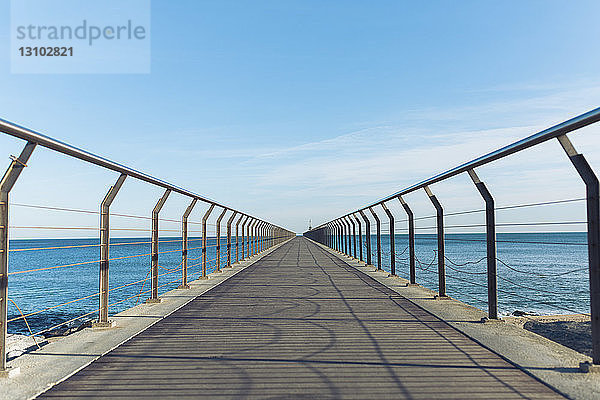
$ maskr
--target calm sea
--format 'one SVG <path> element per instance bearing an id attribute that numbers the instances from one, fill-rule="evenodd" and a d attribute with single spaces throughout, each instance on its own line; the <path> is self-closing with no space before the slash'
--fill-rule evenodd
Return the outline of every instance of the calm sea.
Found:
<path id="1" fill-rule="evenodd" d="M 86 321 L 97 318 L 97 313 L 91 313 L 98 309 L 99 264 L 100 252 L 99 239 L 35 239 L 31 240 L 14 240 L 10 242 L 9 273 L 9 296 L 26 316 L 31 330 L 35 333 L 92 312 L 59 328 L 77 326 Z M 111 238 L 110 257 L 110 275 L 109 313 L 113 314 L 143 302 L 149 297 L 150 283 L 149 277 L 151 244 L 150 238 Z M 159 295 L 175 288 L 181 284 L 181 237 L 161 237 L 159 247 Z M 201 238 L 190 236 L 188 247 L 188 280 L 195 280 L 201 273 Z M 216 238 L 208 238 L 207 243 L 207 274 L 216 270 Z M 8 323 L 8 333 L 28 333 L 27 326 L 22 318 Z M 226 239 L 221 237 L 221 266 L 226 262 Z M 13 303 L 9 302 L 9 320 L 21 315 Z M 17 272 L 65 265 L 67 267 L 23 273 Z M 38 312 L 74 300 L 78 301 L 42 312 Z M 58 247 L 49 251 L 35 249 Z M 231 254 L 235 262 L 235 246 Z"/>
<path id="2" fill-rule="evenodd" d="M 505 315 L 517 310 L 538 314 L 589 313 L 586 233 L 512 233 L 497 235 L 499 310 Z M 66 325 L 73 326 L 98 317 L 93 313 L 98 307 L 98 262 L 14 275 L 9 276 L 9 295 L 26 315 L 87 296 L 91 297 L 26 317 L 31 329 L 35 333 L 85 314 L 90 314 Z M 447 294 L 486 311 L 487 306 L 485 238 L 483 234 L 447 234 L 446 238 Z M 113 260 L 110 265 L 110 303 L 116 303 L 110 307 L 110 313 L 116 313 L 146 300 L 150 286 L 149 280 L 127 285 L 148 278 L 150 259 L 150 239 L 136 238 L 114 239 L 110 255 L 112 259 L 137 255 L 143 256 Z M 27 270 L 99 260 L 99 248 L 95 246 L 48 250 L 10 251 L 10 273 Z M 160 251 L 160 263 L 159 294 L 174 289 L 180 284 L 181 243 L 179 238 L 161 238 Z M 437 286 L 436 235 L 416 235 L 417 283 L 435 290 Z M 98 239 L 45 239 L 41 240 L 15 240 L 10 242 L 11 250 L 74 246 L 98 245 Z M 406 235 L 395 235 L 397 275 L 408 277 L 408 241 Z M 189 267 L 190 280 L 195 279 L 201 271 L 201 241 L 197 238 L 190 238 Z M 382 235 L 382 267 L 389 272 L 389 236 Z M 12 333 L 28 333 L 24 320 L 20 319 L 8 323 L 8 331 Z M 208 259 L 215 260 L 216 238 L 208 241 Z M 9 302 L 9 319 L 21 315 L 13 304 Z M 222 263 L 226 262 L 226 239 L 221 240 Z M 376 262 L 374 234 L 371 238 L 374 265 Z M 215 262 L 211 260 L 208 273 L 215 269 Z M 362 254 L 366 259 L 366 248 Z"/>

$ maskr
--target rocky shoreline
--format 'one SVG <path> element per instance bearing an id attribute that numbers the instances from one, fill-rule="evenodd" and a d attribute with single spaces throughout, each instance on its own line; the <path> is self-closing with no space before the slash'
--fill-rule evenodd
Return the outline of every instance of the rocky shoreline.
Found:
<path id="1" fill-rule="evenodd" d="M 6 339 L 7 357 L 8 360 L 11 360 L 23 354 L 37 349 L 39 344 L 40 347 L 48 343 L 48 341 L 45 337 L 41 336 L 35 336 L 35 341 L 32 336 L 27 335 L 13 334 L 8 334 Z"/>
<path id="2" fill-rule="evenodd" d="M 503 320 L 556 342 L 564 346 L 591 357 L 592 353 L 591 320 L 589 315 L 581 314 L 570 314 L 566 315 L 550 315 L 542 316 L 532 315 L 512 316 L 502 317 Z"/>

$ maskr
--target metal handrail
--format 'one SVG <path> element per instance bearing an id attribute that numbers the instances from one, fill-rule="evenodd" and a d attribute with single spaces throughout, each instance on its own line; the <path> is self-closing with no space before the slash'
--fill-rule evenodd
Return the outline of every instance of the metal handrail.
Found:
<path id="1" fill-rule="evenodd" d="M 482 156 L 408 187 L 388 196 L 360 209 L 364 210 L 409 193 L 439 182 L 510 155 L 571 132 L 600 121 L 600 107 L 556 125 Z"/>
<path id="2" fill-rule="evenodd" d="M 232 208 L 221 204 L 213 200 L 170 183 L 108 159 L 79 148 L 32 130 L 0 118 L 0 132 L 34 143 L 41 146 L 105 168 L 143 181 L 204 202 L 229 210 L 236 211 Z"/>
<path id="3" fill-rule="evenodd" d="M 521 151 L 539 144 L 566 134 L 600 121 L 600 106 L 590 111 L 558 124 L 482 156 L 467 162 L 389 195 L 354 211 L 339 217 L 342 218 L 349 216 L 355 212 L 363 211 L 399 197 L 455 176 L 481 166 Z M 315 226 L 314 230 L 324 227 L 328 222 Z"/>

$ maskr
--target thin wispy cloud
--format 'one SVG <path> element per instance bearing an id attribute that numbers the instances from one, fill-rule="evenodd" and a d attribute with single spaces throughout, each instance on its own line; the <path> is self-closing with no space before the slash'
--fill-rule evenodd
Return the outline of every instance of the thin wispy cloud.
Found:
<path id="1" fill-rule="evenodd" d="M 301 208 L 305 204 L 314 212 L 309 203 L 323 204 L 326 211 L 319 213 L 322 219 L 364 205 L 364 201 L 373 201 L 450 168 L 523 138 L 564 119 L 589 110 L 589 103 L 594 99 L 600 99 L 600 87 L 564 91 L 548 97 L 533 97 L 452 109 L 413 111 L 422 122 L 422 126 L 414 126 L 415 117 L 405 126 L 379 125 L 334 137 L 261 154 L 245 162 L 253 172 L 257 191 L 285 199 L 303 199 L 294 205 Z M 551 199 L 571 196 L 580 183 L 572 179 L 572 168 L 556 142 L 545 147 L 529 151 L 524 155 L 516 155 L 502 162 L 503 168 L 487 167 L 494 169 L 487 180 L 503 190 L 513 185 L 511 203 L 530 197 L 529 192 L 535 192 L 538 199 Z M 435 116 L 437 124 L 446 118 L 450 121 L 463 121 L 468 128 L 427 133 L 428 116 Z M 594 164 L 600 156 L 600 145 L 593 141 L 581 149 Z M 444 192 L 444 200 L 454 208 L 460 208 L 462 193 Z M 471 116 L 480 122 L 485 115 L 487 122 L 482 129 L 471 129 Z M 485 128 L 485 125 L 506 125 L 501 128 Z M 440 186 L 453 187 L 451 182 Z M 480 198 L 474 197 L 474 203 L 480 202 Z M 503 118 L 508 115 L 512 117 L 507 120 Z"/>

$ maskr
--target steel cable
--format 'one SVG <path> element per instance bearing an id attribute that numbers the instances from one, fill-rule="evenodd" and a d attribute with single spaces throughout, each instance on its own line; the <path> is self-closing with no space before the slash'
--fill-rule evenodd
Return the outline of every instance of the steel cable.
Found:
<path id="1" fill-rule="evenodd" d="M 29 324 L 26 318 L 23 314 L 23 313 L 17 304 L 13 299 L 9 298 L 7 299 L 12 302 L 17 309 L 21 315 L 21 317 L 24 321 L 29 332 L 34 341 L 34 342 L 38 349 L 41 349 L 40 345 L 39 345 L 35 336 L 34 336 Z M 11 321 L 12 320 L 8 320 L 7 323 Z"/>

